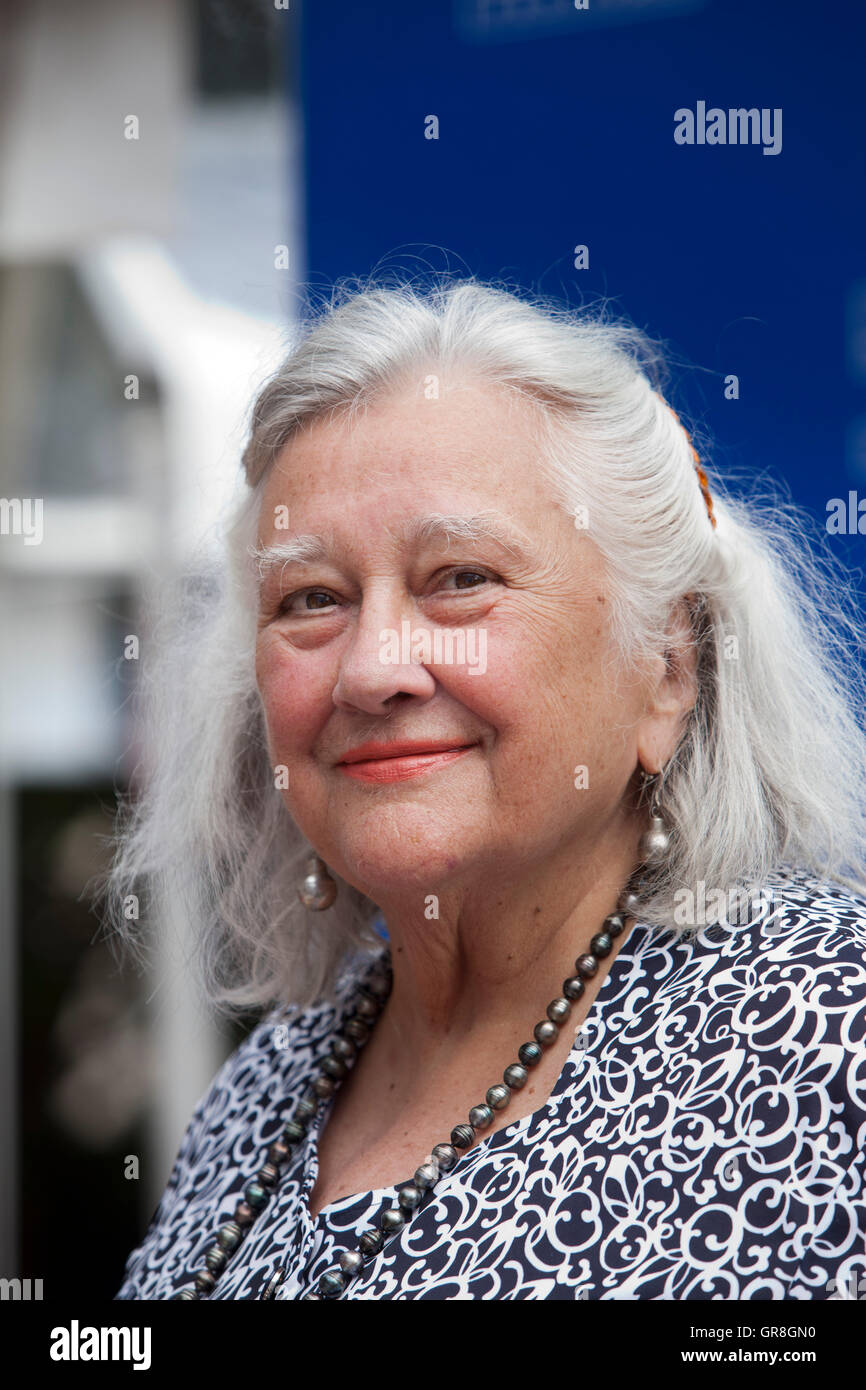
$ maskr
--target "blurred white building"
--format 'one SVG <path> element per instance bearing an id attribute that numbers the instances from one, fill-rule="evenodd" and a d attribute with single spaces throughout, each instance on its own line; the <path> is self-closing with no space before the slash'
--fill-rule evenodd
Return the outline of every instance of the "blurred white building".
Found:
<path id="1" fill-rule="evenodd" d="M 38 782 L 123 781 L 132 760 L 126 693 L 116 676 L 119 661 L 117 611 L 139 613 L 152 581 L 213 544 L 220 518 L 239 481 L 239 456 L 251 397 L 287 347 L 296 283 L 304 278 L 296 198 L 298 120 L 285 94 L 283 33 L 269 27 L 262 37 L 271 64 L 258 63 L 261 90 L 236 91 L 208 70 L 207 10 L 175 0 L 79 0 L 75 5 L 31 0 L 11 9 L 0 66 L 0 499 L 42 502 L 43 534 L 38 544 L 16 530 L 14 506 L 0 512 L 0 595 L 4 676 L 0 690 L 0 1073 L 0 1268 L 12 1270 L 16 1245 L 16 907 L 11 864 L 16 788 Z M 142 1170 L 149 1202 L 160 1195 L 190 1113 L 225 1055 L 226 1041 L 197 1009 L 181 964 L 166 950 L 153 990 L 152 1065 L 158 1081 L 152 1152 Z M 268 26 L 289 25 L 292 16 L 275 10 Z M 174 923 L 175 939 L 183 945 L 183 923 Z"/>

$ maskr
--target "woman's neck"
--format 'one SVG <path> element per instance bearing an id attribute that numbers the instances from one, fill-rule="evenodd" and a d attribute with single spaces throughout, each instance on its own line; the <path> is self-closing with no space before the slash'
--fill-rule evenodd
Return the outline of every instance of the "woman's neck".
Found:
<path id="1" fill-rule="evenodd" d="M 637 843 L 643 826 L 635 819 L 626 835 L 621 827 L 609 846 L 597 845 L 593 853 L 577 857 L 572 846 L 529 875 L 524 864 L 518 874 L 507 868 L 486 880 L 481 875 L 471 888 L 452 889 L 383 907 L 389 935 L 393 975 L 393 989 L 376 1026 L 377 1052 L 392 1076 L 409 1087 L 432 1068 L 447 1070 L 450 1059 L 466 1055 L 466 1049 L 495 1050 L 500 1041 L 507 1052 L 518 1032 L 527 1041 L 551 999 L 561 993 L 563 980 L 574 973 L 575 957 L 589 949 L 589 941 L 615 906 L 638 861 Z M 628 933 L 628 926 L 598 971 L 602 978 Z"/>

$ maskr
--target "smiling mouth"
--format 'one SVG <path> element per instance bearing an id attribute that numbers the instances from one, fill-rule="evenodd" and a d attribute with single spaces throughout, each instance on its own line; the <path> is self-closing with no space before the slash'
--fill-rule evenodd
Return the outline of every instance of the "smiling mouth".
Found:
<path id="1" fill-rule="evenodd" d="M 439 768 L 459 759 L 479 745 L 469 744 L 437 749 L 419 750 L 388 756 L 378 754 L 374 757 L 339 763 L 338 768 L 345 775 L 357 780 L 378 783 L 384 783 L 405 780 Z"/>

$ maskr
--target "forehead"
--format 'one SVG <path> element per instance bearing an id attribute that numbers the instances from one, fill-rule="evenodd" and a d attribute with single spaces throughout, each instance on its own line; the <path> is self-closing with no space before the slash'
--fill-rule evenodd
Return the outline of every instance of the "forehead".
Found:
<path id="1" fill-rule="evenodd" d="M 437 383 L 440 395 L 428 399 L 424 394 L 425 376 L 371 405 L 314 419 L 288 441 L 277 458 L 263 487 L 263 522 L 277 503 L 307 513 L 355 508 L 365 512 L 367 521 L 402 508 L 453 512 L 469 505 L 474 512 L 493 504 L 529 517 L 543 499 L 551 506 L 539 460 L 539 416 L 532 403 L 517 399 L 505 389 L 486 385 Z"/>

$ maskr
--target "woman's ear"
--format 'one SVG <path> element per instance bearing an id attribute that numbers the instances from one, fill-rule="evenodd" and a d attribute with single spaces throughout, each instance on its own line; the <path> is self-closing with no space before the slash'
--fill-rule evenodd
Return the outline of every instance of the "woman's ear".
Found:
<path id="1" fill-rule="evenodd" d="M 667 630 L 664 656 L 656 659 L 654 674 L 649 683 L 646 711 L 638 726 L 637 749 L 641 763 L 648 772 L 660 772 L 673 755 L 681 737 L 690 711 L 696 703 L 698 691 L 697 674 L 697 651 L 689 604 L 684 597 L 675 606 Z"/>

